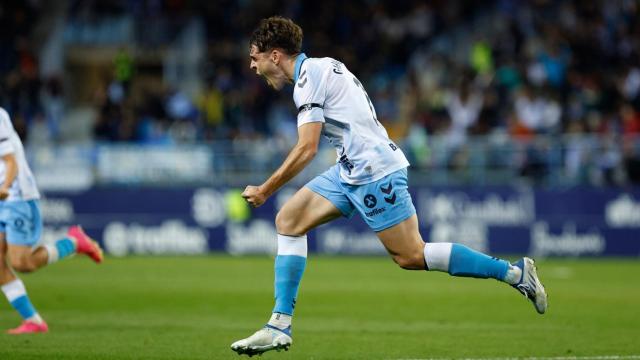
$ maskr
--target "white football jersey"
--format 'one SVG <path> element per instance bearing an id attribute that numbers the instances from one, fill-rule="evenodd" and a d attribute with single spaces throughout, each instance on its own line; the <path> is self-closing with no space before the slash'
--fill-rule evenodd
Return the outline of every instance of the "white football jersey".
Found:
<path id="1" fill-rule="evenodd" d="M 41 198 L 36 185 L 35 179 L 27 162 L 22 143 L 14 128 L 7 112 L 2 108 L 0 108 L 0 157 L 10 154 L 14 154 L 18 168 L 16 177 L 13 182 L 9 190 L 9 197 L 5 200 L 9 201 L 16 200 L 31 200 Z M 4 183 L 6 172 L 6 167 L 5 162 L 0 159 L 0 184 Z"/>
<path id="2" fill-rule="evenodd" d="M 298 111 L 297 122 L 298 126 L 312 122 L 323 122 L 323 134 L 337 150 L 337 162 L 341 164 L 340 173 L 343 182 L 355 185 L 371 183 L 391 173 L 409 166 L 409 162 L 403 153 L 389 138 L 385 128 L 378 122 L 373 104 L 361 83 L 341 62 L 331 58 L 308 58 L 301 53 L 296 60 L 293 97 Z"/>

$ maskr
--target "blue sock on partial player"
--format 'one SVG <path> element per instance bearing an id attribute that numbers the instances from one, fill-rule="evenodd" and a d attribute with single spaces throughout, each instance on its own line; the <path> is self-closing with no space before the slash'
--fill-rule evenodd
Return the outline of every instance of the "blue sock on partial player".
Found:
<path id="1" fill-rule="evenodd" d="M 51 264 L 63 259 L 75 253 L 76 249 L 76 243 L 71 239 L 67 237 L 57 240 L 53 245 L 49 244 L 42 246 L 47 250 L 48 254 L 48 264 Z"/>
<path id="2" fill-rule="evenodd" d="M 426 243 L 424 251 L 426 265 L 428 270 L 442 271 L 454 276 L 481 278 L 492 278 L 512 284 L 518 283 L 521 273 L 520 269 L 511 265 L 508 261 L 489 256 L 463 245 L 455 243 Z"/>
<path id="3" fill-rule="evenodd" d="M 42 323 L 42 319 L 33 306 L 26 292 L 26 289 L 23 283 L 20 279 L 16 278 L 16 279 L 6 284 L 1 286 L 2 291 L 5 295 L 10 303 L 23 319 L 38 323 Z"/>
<path id="4" fill-rule="evenodd" d="M 278 234 L 278 251 L 275 263 L 275 306 L 273 310 L 273 314 L 268 324 L 284 330 L 291 325 L 291 321 L 299 287 L 306 266 L 307 252 L 307 236 L 288 236 Z"/>

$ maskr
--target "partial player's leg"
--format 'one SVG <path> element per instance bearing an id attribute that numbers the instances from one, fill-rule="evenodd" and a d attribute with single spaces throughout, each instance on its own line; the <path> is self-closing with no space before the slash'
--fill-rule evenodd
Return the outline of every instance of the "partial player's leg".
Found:
<path id="1" fill-rule="evenodd" d="M 96 242 L 86 235 L 80 226 L 73 226 L 68 229 L 67 236 L 56 241 L 52 244 L 43 245 L 33 249 L 35 245 L 39 242 L 42 230 L 42 222 L 38 200 L 31 200 L 27 201 L 16 201 L 4 204 L 6 220 L 7 241 L 9 245 L 9 251 L 12 269 L 21 272 L 32 272 L 42 267 L 56 262 L 77 253 L 86 255 L 99 264 L 103 259 L 102 251 Z"/>
<path id="2" fill-rule="evenodd" d="M 231 348 L 239 354 L 255 355 L 271 350 L 288 349 L 292 342 L 291 331 L 291 322 L 300 282 L 306 265 L 307 249 L 307 242 L 306 233 L 317 226 L 330 221 L 342 215 L 349 215 L 354 211 L 348 200 L 337 191 L 331 191 L 331 185 L 327 178 L 320 176 L 301 189 L 282 207 L 276 218 L 276 227 L 278 234 L 278 252 L 275 263 L 275 305 L 271 317 L 266 326 L 247 338 L 238 341 L 232 344 Z M 319 195 L 318 191 L 322 191 L 323 195 Z"/>
<path id="3" fill-rule="evenodd" d="M 6 240 L 6 234 L 2 228 L 3 232 L 0 232 L 0 287 L 2 291 L 11 305 L 18 313 L 22 317 L 23 321 L 19 327 L 8 331 L 9 334 L 23 334 L 43 332 L 49 331 L 47 325 L 35 309 L 30 300 L 23 282 L 16 276 L 8 265 L 7 259 L 8 251 L 8 246 Z"/>
<path id="4" fill-rule="evenodd" d="M 97 244 L 86 235 L 79 226 L 74 226 L 69 229 L 67 237 L 58 240 L 52 245 L 46 245 L 33 248 L 40 239 L 42 228 L 39 206 L 36 200 L 29 201 L 16 201 L 3 204 L 1 218 L 6 220 L 2 222 L 1 230 L 2 238 L 2 257 L 1 262 L 3 266 L 1 282 L 3 291 L 11 303 L 25 320 L 20 327 L 9 331 L 13 334 L 44 332 L 48 330 L 47 326 L 35 310 L 28 297 L 23 283 L 20 279 L 16 278 L 12 270 L 20 272 L 31 272 L 76 253 L 83 253 L 91 257 L 98 263 L 102 258 L 102 252 Z"/>
<path id="5" fill-rule="evenodd" d="M 42 267 L 49 265 L 71 256 L 77 253 L 84 254 L 88 256 L 97 263 L 101 262 L 103 257 L 101 249 L 98 244 L 86 235 L 79 226 L 73 226 L 69 229 L 67 237 L 56 240 L 53 244 L 41 245 L 34 249 L 30 246 L 9 244 L 9 258 L 11 263 L 11 267 L 18 272 L 27 273 L 35 271 Z"/>

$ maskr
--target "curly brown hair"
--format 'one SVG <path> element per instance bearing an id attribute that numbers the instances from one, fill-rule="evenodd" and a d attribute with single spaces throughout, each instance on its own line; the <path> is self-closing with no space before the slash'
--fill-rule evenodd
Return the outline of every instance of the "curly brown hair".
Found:
<path id="1" fill-rule="evenodd" d="M 262 52 L 277 48 L 281 49 L 290 55 L 294 55 L 300 53 L 302 44 L 303 34 L 301 27 L 296 24 L 290 19 L 278 16 L 274 16 L 261 20 L 259 25 L 254 31 L 250 40 L 250 46 L 255 44 L 259 51 Z"/>

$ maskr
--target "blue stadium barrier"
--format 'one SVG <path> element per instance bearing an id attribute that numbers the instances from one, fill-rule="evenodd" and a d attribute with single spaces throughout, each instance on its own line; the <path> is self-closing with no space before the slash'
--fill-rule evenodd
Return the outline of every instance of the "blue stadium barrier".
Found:
<path id="1" fill-rule="evenodd" d="M 640 188 L 626 191 L 586 187 L 563 190 L 545 190 L 526 187 L 414 187 L 411 191 L 418 214 L 423 239 L 435 242 L 458 242 L 492 254 L 527 254 L 538 257 L 557 256 L 577 257 L 584 256 L 640 256 Z M 286 187 L 259 209 L 249 209 L 240 196 L 241 190 L 232 188 L 95 188 L 77 193 L 50 193 L 41 201 L 45 222 L 44 241 L 50 241 L 59 236 L 72 223 L 81 223 L 88 233 L 102 243 L 108 253 L 115 256 L 134 254 L 200 254 L 210 252 L 226 252 L 234 255 L 275 253 L 275 229 L 273 221 L 278 209 L 296 189 Z M 351 220 L 341 219 L 317 229 L 310 234 L 309 248 L 311 252 L 331 254 L 384 254 L 386 250 L 358 216 Z"/>

